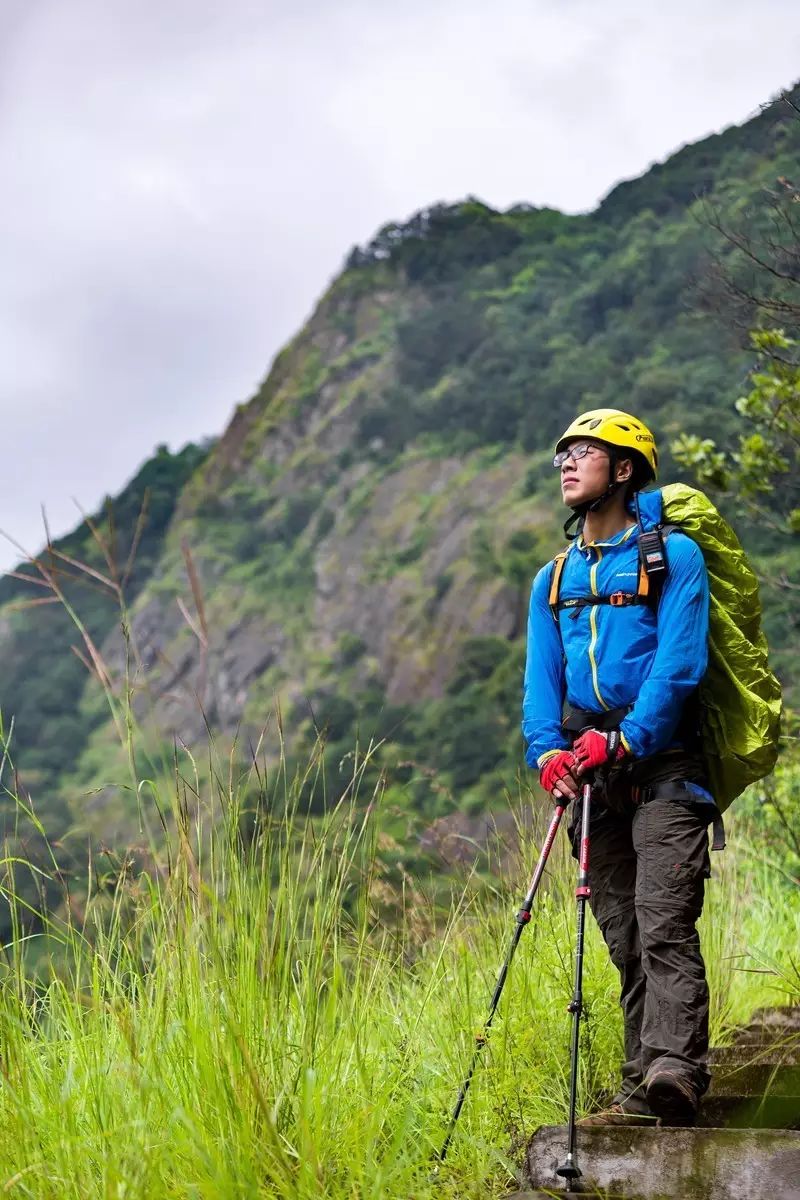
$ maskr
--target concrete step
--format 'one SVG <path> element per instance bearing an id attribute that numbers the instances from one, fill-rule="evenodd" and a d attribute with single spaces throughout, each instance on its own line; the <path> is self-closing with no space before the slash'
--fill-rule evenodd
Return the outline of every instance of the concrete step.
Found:
<path id="1" fill-rule="evenodd" d="M 717 1067 L 713 1070 L 711 1087 L 701 1103 L 698 1122 L 701 1126 L 707 1127 L 800 1129 L 800 1065 L 776 1065 L 764 1061 L 738 1062 L 734 1059 L 727 1067 Z"/>
<path id="2" fill-rule="evenodd" d="M 565 1157 L 567 1131 L 565 1126 L 540 1127 L 529 1144 L 525 1159 L 526 1182 L 532 1189 L 559 1196 L 602 1196 L 604 1200 L 772 1200 L 800 1200 L 800 1133 L 785 1130 L 693 1129 L 663 1129 L 620 1127 L 579 1129 L 576 1159 L 583 1174 L 569 1192 L 555 1170 Z"/>
<path id="3" fill-rule="evenodd" d="M 712 1080 L 711 1093 L 722 1096 L 761 1096 L 768 1091 L 775 1094 L 795 1096 L 800 1095 L 800 1066 L 776 1066 L 766 1063 L 757 1063 L 716 1071 Z"/>
<path id="4" fill-rule="evenodd" d="M 752 1129 L 761 1130 L 766 1129 L 800 1131 L 800 1096 L 782 1096 L 770 1094 L 764 1097 L 748 1096 L 706 1096 L 701 1104 L 697 1123 L 700 1128 L 728 1128 L 734 1130 Z"/>
<path id="5" fill-rule="evenodd" d="M 747 1025 L 737 1030 L 734 1036 L 734 1044 L 741 1046 L 750 1045 L 780 1044 L 800 1039 L 800 1006 L 792 1007 L 768 1008 L 756 1010 Z"/>
<path id="6" fill-rule="evenodd" d="M 753 1065 L 767 1065 L 772 1067 L 793 1066 L 800 1066 L 800 1038 L 776 1045 L 771 1043 L 760 1045 L 734 1045 L 711 1049 L 708 1056 L 709 1066 L 715 1074 L 733 1071 L 741 1067 Z"/>
<path id="7" fill-rule="evenodd" d="M 794 1005 L 769 1006 L 754 1010 L 750 1019 L 752 1023 L 760 1023 L 767 1026 L 774 1026 L 783 1029 L 790 1028 L 800 1034 L 800 1004 Z"/>

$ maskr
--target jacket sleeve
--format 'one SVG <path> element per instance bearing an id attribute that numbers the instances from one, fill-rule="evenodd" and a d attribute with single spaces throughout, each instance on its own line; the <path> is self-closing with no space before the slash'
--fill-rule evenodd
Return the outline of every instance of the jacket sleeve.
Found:
<path id="1" fill-rule="evenodd" d="M 561 638 L 548 603 L 552 564 L 547 564 L 537 575 L 532 586 L 529 611 L 524 686 L 522 731 L 527 744 L 525 758 L 530 767 L 541 766 L 552 754 L 569 746 L 561 727 L 565 690 L 564 664 Z"/>
<path id="2" fill-rule="evenodd" d="M 624 745 L 636 758 L 649 756 L 667 748 L 672 741 L 684 704 L 705 675 L 708 659 L 709 596 L 707 572 L 701 551 L 690 538 L 677 532 L 666 539 L 667 576 L 657 610 L 657 647 L 650 669 L 632 709 L 621 723 L 620 730 Z"/>

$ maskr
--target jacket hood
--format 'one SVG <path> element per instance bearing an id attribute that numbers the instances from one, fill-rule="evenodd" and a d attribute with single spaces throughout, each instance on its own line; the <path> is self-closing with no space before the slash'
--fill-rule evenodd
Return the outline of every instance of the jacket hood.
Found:
<path id="1" fill-rule="evenodd" d="M 660 489 L 637 492 L 642 527 L 646 530 L 650 530 L 657 526 L 662 520 L 662 494 Z M 632 516 L 636 517 L 636 505 L 632 497 L 628 504 L 628 509 Z"/>

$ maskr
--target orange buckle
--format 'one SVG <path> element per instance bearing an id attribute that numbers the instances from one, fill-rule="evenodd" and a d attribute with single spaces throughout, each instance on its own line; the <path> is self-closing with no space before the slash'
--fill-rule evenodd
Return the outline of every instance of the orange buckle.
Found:
<path id="1" fill-rule="evenodd" d="M 616 592 L 618 593 L 611 594 L 609 598 L 609 602 L 611 606 L 625 606 L 627 599 L 627 595 L 622 592 Z"/>

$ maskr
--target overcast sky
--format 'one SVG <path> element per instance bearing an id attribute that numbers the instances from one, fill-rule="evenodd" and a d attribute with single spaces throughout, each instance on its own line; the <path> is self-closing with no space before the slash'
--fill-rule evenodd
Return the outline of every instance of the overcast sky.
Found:
<path id="1" fill-rule="evenodd" d="M 91 511 L 105 494 L 117 492 L 159 441 L 174 446 L 223 430 L 235 404 L 251 395 L 281 344 L 300 326 L 353 243 L 367 241 L 380 225 L 431 203 L 475 194 L 501 209 L 521 200 L 576 211 L 589 209 L 620 179 L 637 175 L 677 147 L 753 114 L 764 101 L 800 76 L 800 9 L 795 0 L 670 0 L 496 0 L 405 0 L 404 5 L 368 0 L 0 0 L 0 404 L 3 439 L 0 526 L 31 550 L 43 542 L 40 508 L 44 504 L 54 533 L 67 531 L 79 517 L 72 498 Z M 0 543 L 0 566 L 10 565 L 17 553 Z"/>

